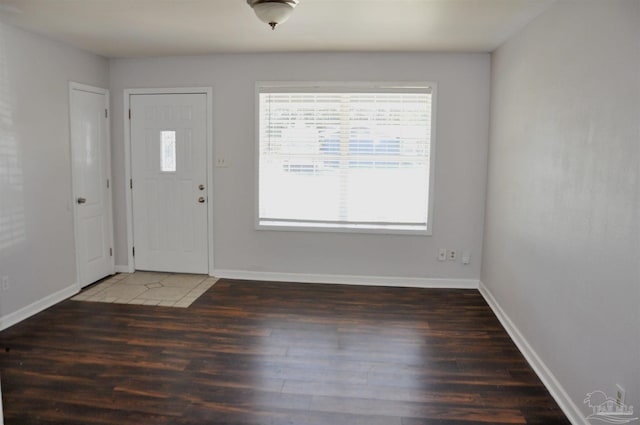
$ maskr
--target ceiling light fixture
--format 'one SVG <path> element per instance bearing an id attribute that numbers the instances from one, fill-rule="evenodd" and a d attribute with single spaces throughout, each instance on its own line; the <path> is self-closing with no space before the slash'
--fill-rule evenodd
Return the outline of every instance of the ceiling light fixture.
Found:
<path id="1" fill-rule="evenodd" d="M 284 23 L 290 16 L 299 1 L 297 0 L 247 0 L 247 2 L 253 9 L 257 17 L 262 21 L 270 25 L 273 31 L 275 29 L 276 25 Z"/>

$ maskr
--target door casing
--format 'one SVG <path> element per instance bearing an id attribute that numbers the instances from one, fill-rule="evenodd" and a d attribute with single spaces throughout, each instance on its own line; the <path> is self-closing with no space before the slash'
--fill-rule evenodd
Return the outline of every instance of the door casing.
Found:
<path id="1" fill-rule="evenodd" d="M 73 214 L 75 255 L 76 259 L 76 283 L 79 289 L 93 282 L 82 282 L 80 278 L 81 276 L 81 265 L 79 247 L 79 237 L 80 239 L 79 222 L 76 201 L 77 194 L 76 178 L 73 161 L 74 149 L 72 137 L 74 113 L 75 109 L 74 98 L 73 94 L 74 90 L 79 91 L 83 91 L 104 96 L 105 108 L 107 112 L 105 134 L 106 139 L 104 155 L 106 156 L 106 176 L 109 182 L 108 195 L 104 206 L 107 217 L 108 225 L 108 233 L 106 237 L 111 250 L 111 255 L 110 274 L 115 273 L 115 266 L 113 252 L 114 241 L 113 232 L 113 200 L 111 164 L 110 116 L 109 97 L 109 90 L 84 84 L 69 81 L 69 125 L 71 169 L 71 173 L 72 177 L 71 181 L 72 193 L 71 205 Z"/>
<path id="2" fill-rule="evenodd" d="M 182 87 L 180 88 L 160 88 L 124 89 L 124 114 L 125 168 L 127 229 L 127 250 L 128 265 L 116 267 L 116 271 L 127 272 L 131 273 L 136 270 L 133 252 L 134 243 L 133 228 L 133 206 L 132 191 L 129 183 L 132 177 L 131 146 L 130 105 L 130 95 L 177 94 L 206 94 L 206 125 L 207 187 L 206 192 L 208 200 L 207 204 L 207 232 L 208 260 L 209 275 L 213 276 L 214 262 L 213 225 L 214 221 L 213 210 L 213 205 L 215 201 L 213 194 L 213 93 L 212 87 Z"/>

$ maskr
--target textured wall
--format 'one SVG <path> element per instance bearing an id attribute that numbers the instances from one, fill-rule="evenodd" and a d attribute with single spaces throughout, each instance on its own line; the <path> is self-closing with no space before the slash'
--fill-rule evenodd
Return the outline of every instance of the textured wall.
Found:
<path id="1" fill-rule="evenodd" d="M 626 387 L 629 403 L 640 408 L 640 273 L 638 181 L 640 126 L 640 1 L 560 1 L 494 53 L 492 63 L 492 102 L 487 204 L 482 281 L 584 415 L 589 410 L 582 403 L 587 392 L 599 389 L 614 397 L 616 382 Z"/>
<path id="2" fill-rule="evenodd" d="M 8 276 L 10 289 L 0 294 L 0 318 L 71 286 L 76 282 L 71 183 L 71 171 L 69 129 L 69 81 L 73 81 L 108 88 L 108 60 L 0 23 L 0 276 Z"/>
<path id="3" fill-rule="evenodd" d="M 214 91 L 213 132 L 215 154 L 225 157 L 230 167 L 214 169 L 214 224 L 215 268 L 244 271 L 470 279 L 479 279 L 484 204 L 488 131 L 490 63 L 488 54 L 257 54 L 149 59 L 111 60 L 113 162 L 115 183 L 116 264 L 127 264 L 124 164 L 123 88 L 212 86 Z M 436 123 L 435 205 L 433 236 L 374 235 L 254 230 L 255 200 L 255 84 L 257 80 L 400 81 L 435 81 L 439 84 Z M 470 250 L 473 255 L 471 265 L 463 266 L 461 262 L 437 262 L 438 247 Z"/>

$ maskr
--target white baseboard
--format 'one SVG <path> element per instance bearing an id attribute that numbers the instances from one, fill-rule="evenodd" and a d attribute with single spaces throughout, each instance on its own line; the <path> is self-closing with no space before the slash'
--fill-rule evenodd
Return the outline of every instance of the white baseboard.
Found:
<path id="1" fill-rule="evenodd" d="M 133 267 L 128 265 L 115 265 L 115 272 L 118 273 L 133 273 Z"/>
<path id="2" fill-rule="evenodd" d="M 43 298 L 7 315 L 0 317 L 0 331 L 8 328 L 13 325 L 34 315 L 76 294 L 81 290 L 77 282 L 67 287 Z"/>
<path id="3" fill-rule="evenodd" d="M 567 393 L 546 365 L 531 346 L 523 335 L 502 308 L 481 280 L 478 289 L 498 319 L 529 364 L 545 386 L 572 424 L 588 424 L 584 415 L 571 399 Z"/>
<path id="4" fill-rule="evenodd" d="M 399 287 L 433 288 L 476 289 L 478 288 L 479 281 L 474 279 L 456 279 L 422 278 L 393 277 L 373 276 L 345 275 L 292 273 L 284 273 L 219 269 L 215 269 L 213 275 L 219 278 L 224 278 L 248 280 L 293 282 L 308 283 L 321 283 Z"/>

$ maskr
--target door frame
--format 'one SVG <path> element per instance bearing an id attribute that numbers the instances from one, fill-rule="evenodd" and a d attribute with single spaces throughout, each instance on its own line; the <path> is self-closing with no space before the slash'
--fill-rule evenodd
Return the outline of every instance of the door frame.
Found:
<path id="1" fill-rule="evenodd" d="M 124 125 L 125 178 L 126 198 L 126 212 L 127 250 L 128 266 L 124 269 L 120 267 L 120 271 L 125 271 L 131 273 L 136 270 L 132 247 L 134 246 L 133 225 L 133 209 L 132 190 L 129 183 L 132 178 L 131 129 L 131 122 L 129 116 L 131 95 L 179 94 L 206 94 L 206 145 L 207 199 L 207 231 L 208 265 L 209 276 L 213 276 L 214 262 L 213 226 L 214 222 L 213 207 L 213 146 L 213 87 L 180 87 L 178 88 L 158 88 L 124 89 L 124 109 L 123 113 Z"/>
<path id="2" fill-rule="evenodd" d="M 70 80 L 68 93 L 69 97 L 69 150 L 71 162 L 70 166 L 71 170 L 71 203 L 74 231 L 74 244 L 76 267 L 76 283 L 78 291 L 83 288 L 80 282 L 80 266 L 78 246 L 79 236 L 77 205 L 75 201 L 77 188 L 76 186 L 73 165 L 73 140 L 72 142 L 73 113 L 75 106 L 73 100 L 73 90 L 78 90 L 103 95 L 105 96 L 105 109 L 107 110 L 106 125 L 106 144 L 107 176 L 110 183 L 110 187 L 108 199 L 105 206 L 108 217 L 110 231 L 108 237 L 112 251 L 114 246 L 113 186 L 113 182 L 111 164 L 111 141 L 110 126 L 111 122 L 110 103 L 110 94 L 108 89 L 88 85 L 71 81 Z M 111 255 L 111 273 L 115 273 L 115 255 Z"/>

